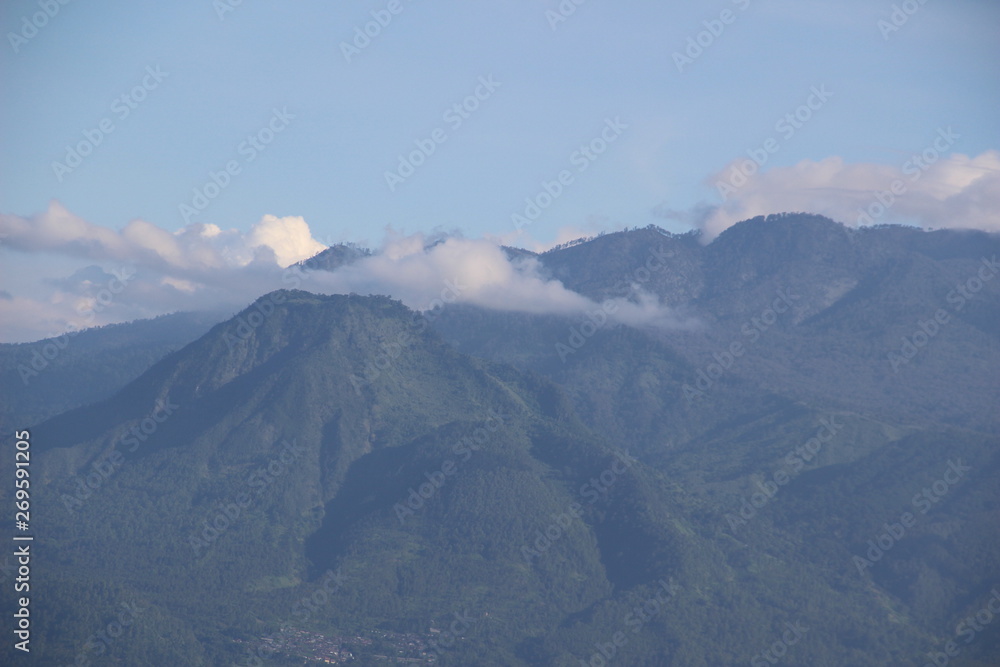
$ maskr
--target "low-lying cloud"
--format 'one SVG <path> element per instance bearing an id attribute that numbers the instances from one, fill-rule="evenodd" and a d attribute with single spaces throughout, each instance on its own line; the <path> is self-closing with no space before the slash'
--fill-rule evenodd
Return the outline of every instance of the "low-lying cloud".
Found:
<path id="1" fill-rule="evenodd" d="M 224 231 L 215 225 L 198 223 L 189 225 L 176 232 L 169 232 L 149 222 L 137 219 L 130 222 L 120 231 L 90 223 L 71 213 L 56 200 L 42 213 L 28 218 L 12 215 L 0 215 L 0 229 L 6 248 L 30 252 L 44 252 L 99 261 L 133 262 L 166 271 L 187 273 L 248 265 L 257 260 L 286 266 L 314 255 L 327 247 L 312 238 L 308 225 L 301 217 L 278 217 L 266 215 L 245 234 L 235 230 Z"/>
<path id="2" fill-rule="evenodd" d="M 733 187 L 721 189 L 727 197 L 722 204 L 684 212 L 659 209 L 665 217 L 695 224 L 703 229 L 707 242 L 730 226 L 742 220 L 779 211 L 799 211 L 824 215 L 850 226 L 890 223 L 915 225 L 925 228 L 965 228 L 1000 232 L 1000 152 L 991 150 L 974 157 L 961 154 L 942 156 L 931 162 L 918 155 L 894 165 L 871 163 L 848 163 L 838 156 L 817 161 L 805 160 L 793 166 L 761 170 L 742 179 L 737 175 L 741 168 L 749 172 L 746 158 L 736 160 L 708 179 L 707 183 L 719 191 L 720 182 Z"/>
<path id="3" fill-rule="evenodd" d="M 465 303 L 498 310 L 573 316 L 601 306 L 546 275 L 537 259 L 531 258 L 512 259 L 493 241 L 464 239 L 457 235 L 429 238 L 421 234 L 402 235 L 389 231 L 379 251 L 332 271 L 303 270 L 294 265 L 327 247 L 314 238 L 306 221 L 299 217 L 265 216 L 247 232 L 221 229 L 215 225 L 193 224 L 172 233 L 145 221 L 135 220 L 119 231 L 85 221 L 55 202 L 44 213 L 30 218 L 0 214 L 0 255 L 23 263 L 33 259 L 34 274 L 29 278 L 19 271 L 0 303 L 0 340 L 7 342 L 36 340 L 76 329 L 188 310 L 218 310 L 234 312 L 261 295 L 279 288 L 296 287 L 320 293 L 388 294 L 415 309 L 424 310 L 442 303 Z M 630 297 L 617 299 L 613 320 L 635 326 L 677 327 L 685 324 L 653 296 L 636 289 Z"/>
<path id="4" fill-rule="evenodd" d="M 426 310 L 443 301 L 469 304 L 496 310 L 571 316 L 602 307 L 583 295 L 568 289 L 559 281 L 546 277 L 539 261 L 532 257 L 510 260 L 501 247 L 489 241 L 450 237 L 434 244 L 427 244 L 422 234 L 409 236 L 389 236 L 378 253 L 341 268 L 334 273 L 314 278 L 321 292 L 388 293 L 414 309 Z M 636 289 L 630 298 L 622 297 L 614 300 L 612 320 L 635 326 L 679 327 L 687 325 L 670 310 L 662 306 L 656 297 Z"/>

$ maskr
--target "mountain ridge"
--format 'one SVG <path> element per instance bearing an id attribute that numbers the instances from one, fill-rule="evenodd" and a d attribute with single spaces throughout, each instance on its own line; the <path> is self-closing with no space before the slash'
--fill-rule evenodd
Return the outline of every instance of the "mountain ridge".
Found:
<path id="1" fill-rule="evenodd" d="M 998 281 L 983 285 L 898 373 L 887 358 L 899 330 L 912 337 L 908 319 L 944 306 L 955 281 L 978 271 L 977 247 L 957 241 L 934 257 L 896 243 L 890 252 L 823 240 L 844 231 L 819 218 L 798 229 L 792 217 L 746 222 L 710 253 L 694 237 L 628 232 L 556 250 L 542 269 L 597 299 L 653 292 L 700 315 L 701 329 L 597 324 L 565 355 L 557 347 L 581 329 L 582 318 L 493 311 L 461 303 L 421 314 L 386 296 L 320 295 L 298 290 L 273 291 L 159 360 L 102 400 L 49 417 L 31 428 L 38 549 L 57 557 L 38 561 L 38 629 L 47 659 L 73 661 L 101 616 L 124 602 L 137 605 L 164 635 L 142 625 L 110 651 L 119 661 L 146 665 L 153 654 L 187 665 L 232 662 L 284 638 L 273 664 L 298 664 L 321 655 L 311 645 L 348 646 L 361 665 L 390 653 L 422 664 L 575 665 L 611 642 L 619 659 L 635 665 L 734 664 L 751 660 L 791 623 L 810 627 L 793 659 L 801 665 L 921 665 L 920 653 L 938 644 L 955 615 L 974 613 L 1000 565 L 996 538 L 985 531 L 998 498 L 992 480 L 1000 464 L 990 400 L 997 334 L 990 332 Z M 919 518 L 871 567 L 857 569 L 855 559 L 907 510 Z M 936 483 L 955 460 L 968 469 L 923 514 L 911 499 Z M 296 613 L 332 576 L 337 584 L 309 614 Z M 995 641 L 987 636 L 965 655 L 984 667 Z M 462 618 L 446 648 L 439 641 L 443 618 Z M 982 368 L 942 372 L 954 359 L 976 359 Z M 698 261 L 721 268 L 689 274 L 687 266 Z M 828 276 L 858 278 L 829 291 Z M 788 309 L 778 313 L 779 289 L 785 289 Z M 781 262 L 775 248 L 802 254 Z M 636 614 L 651 599 L 657 613 Z M 840 253 L 859 261 L 839 267 Z"/>

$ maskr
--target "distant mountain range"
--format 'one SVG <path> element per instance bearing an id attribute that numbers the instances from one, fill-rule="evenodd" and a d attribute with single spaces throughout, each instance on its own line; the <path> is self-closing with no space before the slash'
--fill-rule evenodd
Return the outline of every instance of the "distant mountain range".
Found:
<path id="1" fill-rule="evenodd" d="M 573 317 L 506 312 L 459 304 L 421 314 L 386 296 L 270 292 L 238 314 L 182 314 L 80 333 L 71 340 L 0 346 L 4 429 L 31 428 L 36 648 L 25 664 L 250 665 L 356 664 L 717 666 L 721 665 L 920 666 L 940 661 L 986 667 L 1000 654 L 1000 624 L 981 620 L 1000 583 L 997 398 L 1000 393 L 1000 235 L 890 227 L 850 230 L 818 215 L 784 214 L 742 221 L 708 244 L 652 227 L 608 234 L 539 254 L 508 248 L 509 258 L 537 262 L 544 275 L 602 305 L 621 298 L 655 306 L 671 317 L 628 327 L 603 308 Z M 302 264 L 304 271 L 334 271 L 371 253 L 339 245 Z"/>

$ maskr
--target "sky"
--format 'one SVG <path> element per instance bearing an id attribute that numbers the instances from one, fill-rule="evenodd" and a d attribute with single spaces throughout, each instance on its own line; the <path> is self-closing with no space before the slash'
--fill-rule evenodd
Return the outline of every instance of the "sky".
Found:
<path id="1" fill-rule="evenodd" d="M 654 223 L 673 233 L 701 228 L 706 242 L 739 219 L 784 211 L 822 213 L 847 224 L 893 223 L 1000 230 L 1000 39 L 1000 3 L 989 0 L 934 1 L 724 0 L 680 3 L 574 0 L 299 2 L 217 0 L 111 3 L 9 0 L 0 6 L 0 86 L 0 342 L 35 340 L 76 327 L 247 302 L 285 275 L 281 269 L 331 244 L 348 241 L 397 253 L 405 246 L 428 262 L 420 274 L 436 276 L 416 303 L 438 289 L 441 268 L 419 242 L 445 234 L 464 237 L 470 253 L 504 242 L 537 250 L 581 236 Z M 121 286 L 107 305 L 97 299 L 110 283 Z M 535 280 L 534 267 L 499 272 Z M 384 289 L 402 289 L 397 275 Z"/>

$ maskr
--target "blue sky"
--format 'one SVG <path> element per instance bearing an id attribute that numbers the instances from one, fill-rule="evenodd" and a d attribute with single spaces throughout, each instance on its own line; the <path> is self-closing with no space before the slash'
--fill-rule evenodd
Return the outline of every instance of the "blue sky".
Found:
<path id="1" fill-rule="evenodd" d="M 342 47 L 393 2 L 245 1 L 220 15 L 221 1 L 66 3 L 34 33 L 24 24 L 41 11 L 39 1 L 9 0 L 1 8 L 0 78 L 5 90 L 0 130 L 0 214 L 29 221 L 46 211 L 52 199 L 87 224 L 118 231 L 137 218 L 171 234 L 196 221 L 246 233 L 266 215 L 302 217 L 319 242 L 356 241 L 377 247 L 388 226 L 405 234 L 458 229 L 469 238 L 492 237 L 531 246 L 602 230 L 655 223 L 677 232 L 699 223 L 715 234 L 740 216 L 794 208 L 846 218 L 912 155 L 932 145 L 939 127 L 958 135 L 942 154 L 936 181 L 963 189 L 974 173 L 996 172 L 1000 127 L 996 120 L 1000 66 L 1000 4 L 991 1 L 903 2 L 912 13 L 887 32 L 893 1 L 727 0 L 690 3 L 524 0 L 499 3 L 403 0 L 387 25 L 348 61 Z M 721 210 L 717 176 L 770 138 L 778 141 L 754 183 Z M 925 220 L 917 195 L 879 220 L 990 228 L 997 219 L 982 211 L 964 221 L 940 219 L 968 207 L 939 207 Z M 518 237 L 511 219 L 565 169 L 573 180 Z M 384 176 L 436 130 L 446 138 L 405 181 L 390 189 Z M 0 258 L 10 268 L 32 261 L 58 265 L 64 249 L 15 242 Z M 788 138 L 776 131 L 776 123 L 808 101 L 812 89 L 823 86 L 831 93 Z M 239 170 L 206 206 L 186 215 L 179 209 L 232 161 Z M 581 172 L 573 154 L 600 135 L 609 119 L 626 128 Z M 261 151 L 240 150 L 241 143 L 267 129 L 276 109 L 292 116 Z M 75 169 L 57 175 L 53 167 L 90 133 L 101 140 Z M 445 113 L 479 88 L 482 97 L 458 128 Z M 680 71 L 673 57 L 701 34 L 705 48 Z M 789 192 L 784 182 L 829 186 L 819 198 Z M 122 96 L 141 86 L 142 99 L 124 116 Z M 551 18 L 561 5 L 576 9 L 557 24 Z M 500 84 L 486 96 L 481 77 Z M 840 190 L 851 190 L 851 197 L 831 201 Z M 19 289 L 9 269 L 2 280 Z"/>

